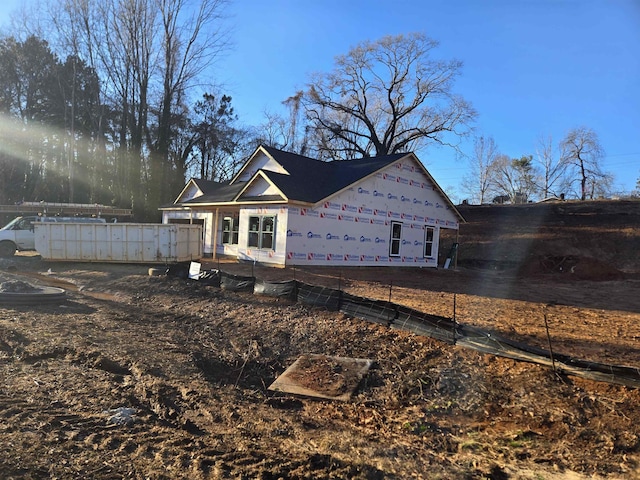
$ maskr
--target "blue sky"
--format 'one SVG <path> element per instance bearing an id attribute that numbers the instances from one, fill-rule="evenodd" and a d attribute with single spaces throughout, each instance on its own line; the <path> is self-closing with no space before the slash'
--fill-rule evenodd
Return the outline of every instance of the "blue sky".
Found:
<path id="1" fill-rule="evenodd" d="M 640 0 L 397 0 L 393 2 L 377 0 L 233 0 L 229 9 L 234 47 L 218 64 L 213 74 L 233 98 L 233 104 L 243 124 L 261 124 L 264 110 L 279 112 L 282 101 L 304 87 L 310 73 L 331 71 L 334 56 L 345 53 L 359 42 L 402 33 L 422 32 L 441 43 L 435 54 L 442 58 L 463 60 L 464 67 L 454 90 L 472 103 L 479 115 L 475 125 L 476 133 L 494 138 L 501 152 L 513 157 L 535 154 L 538 138 L 551 135 L 556 143 L 572 128 L 585 125 L 596 132 L 606 153 L 601 166 L 615 175 L 616 190 L 631 191 L 640 175 Z M 458 188 L 469 164 L 446 148 L 433 147 L 417 153 L 441 186 L 457 200 L 466 197 Z M 0 7 L 0 22 L 14 6 L 9 2 Z M 471 154 L 472 142 L 462 143 L 463 153 Z"/>
<path id="2" fill-rule="evenodd" d="M 597 133 L 607 155 L 602 162 L 604 169 L 614 173 L 616 189 L 631 191 L 640 175 L 640 0 L 399 0 L 395 2 L 372 0 L 329 0 L 310 2 L 295 0 L 241 0 L 232 7 L 235 49 L 220 66 L 236 109 L 246 123 L 260 123 L 263 110 L 278 111 L 281 101 L 303 88 L 310 72 L 331 70 L 334 56 L 344 53 L 359 42 L 402 33 L 423 32 L 441 43 L 435 54 L 446 59 L 457 58 L 465 63 L 454 90 L 471 102 L 479 114 L 475 127 L 477 134 L 493 136 L 501 152 L 514 157 L 535 153 L 538 137 L 551 135 L 556 143 L 572 128 L 585 125 Z M 460 199 L 466 195 L 456 190 L 469 164 L 448 149 L 434 147 L 418 154 L 440 185 Z M 471 141 L 462 145 L 463 153 L 472 154 Z"/>

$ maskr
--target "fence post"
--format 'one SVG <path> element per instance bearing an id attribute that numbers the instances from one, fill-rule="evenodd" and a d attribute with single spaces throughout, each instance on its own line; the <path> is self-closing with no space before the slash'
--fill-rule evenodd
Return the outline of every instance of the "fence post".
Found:
<path id="1" fill-rule="evenodd" d="M 453 300 L 453 311 L 452 326 L 453 332 L 452 330 L 453 336 L 453 345 L 457 344 L 456 343 L 456 314 L 457 298 L 456 293 L 454 293 Z"/>
<path id="2" fill-rule="evenodd" d="M 389 310 L 392 303 L 392 290 L 393 282 L 394 281 L 390 280 L 389 291 L 389 295 L 388 304 Z M 387 325 L 390 326 L 391 324 L 392 319 L 389 318 L 390 312 L 387 319 Z"/>
<path id="3" fill-rule="evenodd" d="M 557 374 L 556 370 L 555 363 L 552 346 L 549 329 L 546 311 L 543 316 L 544 318 L 545 325 L 548 342 L 550 355 L 552 363 L 552 367 L 554 374 Z"/>

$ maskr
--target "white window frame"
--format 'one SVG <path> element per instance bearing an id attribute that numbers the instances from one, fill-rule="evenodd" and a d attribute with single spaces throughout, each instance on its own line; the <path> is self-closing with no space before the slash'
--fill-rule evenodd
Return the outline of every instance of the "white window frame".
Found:
<path id="1" fill-rule="evenodd" d="M 436 228 L 429 226 L 425 226 L 424 243 L 424 249 L 423 254 L 425 258 L 434 258 L 435 256 L 434 251 L 434 247 L 436 243 Z M 429 241 L 429 232 L 431 232 L 431 238 Z M 429 249 L 429 252 L 426 250 Z"/>
<path id="2" fill-rule="evenodd" d="M 402 222 L 392 221 L 391 224 L 390 236 L 389 251 L 389 257 L 400 257 L 400 251 L 402 243 L 402 230 L 403 226 Z M 398 238 L 394 237 L 394 228 L 396 225 L 400 228 Z M 394 249 L 394 245 L 397 245 L 397 252 L 393 253 Z"/>
<path id="3" fill-rule="evenodd" d="M 222 244 L 231 245 L 238 245 L 239 227 L 239 218 L 236 214 L 236 216 L 227 216 L 223 218 L 222 227 Z M 225 229 L 227 222 L 229 226 L 229 230 Z M 228 237 L 226 242 L 225 240 L 225 233 Z"/>
<path id="4" fill-rule="evenodd" d="M 255 248 L 263 250 L 275 250 L 277 215 L 250 215 L 248 219 L 248 227 L 247 248 Z M 258 219 L 258 229 L 252 230 L 252 219 Z M 271 239 L 270 246 L 264 246 L 269 243 L 264 241 L 269 238 Z M 254 245 L 251 240 L 255 238 Z"/>

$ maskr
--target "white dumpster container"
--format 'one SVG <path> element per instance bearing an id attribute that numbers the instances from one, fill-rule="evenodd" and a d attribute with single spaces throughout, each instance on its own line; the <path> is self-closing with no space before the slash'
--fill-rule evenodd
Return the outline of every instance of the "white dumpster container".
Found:
<path id="1" fill-rule="evenodd" d="M 170 263 L 197 260 L 202 257 L 202 227 L 198 225 L 172 224 L 118 223 L 97 224 L 62 223 L 44 223 L 35 225 L 35 247 L 44 260 L 100 262 L 143 263 Z"/>

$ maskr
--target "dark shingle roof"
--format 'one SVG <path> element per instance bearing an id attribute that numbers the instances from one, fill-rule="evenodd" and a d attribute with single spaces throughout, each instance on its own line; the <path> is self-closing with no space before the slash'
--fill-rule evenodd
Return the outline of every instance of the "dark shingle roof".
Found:
<path id="1" fill-rule="evenodd" d="M 220 203 L 231 202 L 238 194 L 246 184 L 246 182 L 238 182 L 232 185 L 227 182 L 222 183 L 210 181 L 207 181 L 204 189 L 196 178 L 194 179 L 204 194 L 181 203 L 185 204 L 183 205 L 209 203 Z"/>
<path id="2" fill-rule="evenodd" d="M 315 204 L 370 175 L 408 154 L 397 154 L 379 157 L 327 162 L 318 160 L 269 147 L 262 147 L 290 174 L 288 175 L 266 170 L 261 171 L 289 200 Z M 222 183 L 199 179 L 192 179 L 204 194 L 181 203 L 185 205 L 232 202 L 248 182 Z M 263 201 L 276 200 L 277 198 L 262 196 Z M 257 197 L 241 199 L 247 201 L 256 201 Z"/>
<path id="3" fill-rule="evenodd" d="M 371 158 L 326 162 L 317 160 L 268 147 L 264 147 L 267 152 L 291 174 L 286 175 L 268 171 L 262 171 L 290 200 L 296 200 L 311 203 L 316 203 L 368 176 L 407 155 L 406 153 Z"/>

